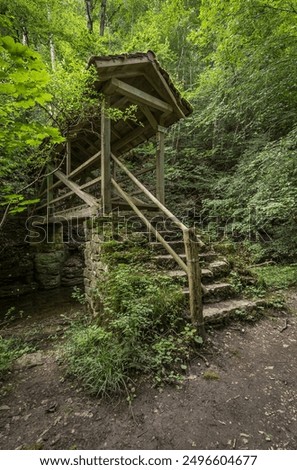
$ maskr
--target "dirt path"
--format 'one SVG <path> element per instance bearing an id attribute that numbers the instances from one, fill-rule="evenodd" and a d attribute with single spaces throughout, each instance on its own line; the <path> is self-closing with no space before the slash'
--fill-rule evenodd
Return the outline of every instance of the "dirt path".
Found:
<path id="1" fill-rule="evenodd" d="M 280 312 L 264 316 L 262 320 L 255 324 L 236 323 L 210 334 L 211 345 L 203 353 L 204 357 L 197 357 L 192 362 L 184 382 L 178 387 L 165 387 L 161 392 L 144 384 L 130 407 L 125 399 L 117 401 L 100 400 L 90 397 L 74 383 L 65 378 L 63 368 L 53 347 L 46 348 L 27 358 L 27 362 L 17 365 L 7 381 L 2 384 L 0 403 L 0 449 L 28 448 L 57 449 L 260 449 L 297 449 L 297 368 L 296 364 L 297 350 L 297 292 L 291 292 L 287 298 L 293 314 Z M 215 380 L 205 380 L 203 373 L 210 370 L 215 371 L 219 378 Z"/>

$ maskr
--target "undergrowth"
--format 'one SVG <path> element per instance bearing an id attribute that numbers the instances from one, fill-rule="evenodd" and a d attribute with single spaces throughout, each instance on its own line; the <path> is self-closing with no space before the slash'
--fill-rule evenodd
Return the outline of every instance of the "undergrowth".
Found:
<path id="1" fill-rule="evenodd" d="M 116 245 L 109 242 L 107 251 L 111 259 L 109 271 L 98 287 L 99 296 L 104 294 L 104 310 L 100 316 L 89 324 L 75 324 L 69 332 L 64 352 L 70 373 L 77 377 L 93 393 L 99 395 L 111 394 L 126 391 L 129 395 L 139 377 L 148 376 L 154 385 L 178 381 L 186 369 L 193 348 L 202 342 L 195 329 L 183 320 L 184 304 L 184 297 L 180 288 L 168 277 L 154 273 L 145 264 L 132 261 L 127 251 L 119 250 L 129 262 L 118 264 L 114 261 L 119 257 L 112 252 Z M 132 251 L 133 258 L 137 251 L 135 247 Z"/>
<path id="2" fill-rule="evenodd" d="M 32 351 L 32 348 L 24 343 L 18 340 L 12 339 L 5 339 L 0 336 L 0 378 L 3 378 L 5 375 L 11 368 L 13 361 L 24 354 Z"/>
<path id="3" fill-rule="evenodd" d="M 293 264 L 289 265 L 280 265 L 264 266 L 252 268 L 252 271 L 258 276 L 259 282 L 266 286 L 270 289 L 284 289 L 297 284 L 297 264 Z"/>
<path id="4" fill-rule="evenodd" d="M 216 250 L 227 257 L 232 269 L 229 275 L 228 280 L 232 285 L 235 293 L 249 298 L 259 298 L 270 297 L 272 292 L 276 294 L 275 302 L 276 306 L 280 302 L 283 306 L 283 301 L 279 296 L 281 295 L 280 291 L 289 287 L 297 284 L 297 264 L 281 264 L 271 260 L 267 260 L 262 263 L 257 264 L 257 250 L 260 244 L 255 244 L 246 241 L 241 243 L 236 243 L 229 239 L 227 239 L 222 242 L 218 242 L 214 245 Z"/>

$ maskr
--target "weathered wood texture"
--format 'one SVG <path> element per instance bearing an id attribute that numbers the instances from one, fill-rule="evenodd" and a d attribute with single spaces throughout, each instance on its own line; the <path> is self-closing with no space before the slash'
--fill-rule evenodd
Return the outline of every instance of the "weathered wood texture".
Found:
<path id="1" fill-rule="evenodd" d="M 181 221 L 150 192 L 126 167 L 121 161 L 112 154 L 112 158 L 119 167 L 124 171 L 139 189 L 141 189 L 144 194 L 163 212 L 165 216 L 174 222 L 177 226 L 179 228 L 182 230 L 188 229 Z M 203 248 L 204 244 L 197 236 L 197 243 Z"/>
<path id="2" fill-rule="evenodd" d="M 117 184 L 115 180 L 112 179 L 112 183 L 116 190 L 129 205 L 138 216 L 144 223 L 148 229 L 158 240 L 175 260 L 183 271 L 187 272 L 187 266 L 184 262 L 180 257 L 172 248 L 161 235 L 154 227 L 145 216 L 141 211 L 134 203 L 132 198 Z"/>
<path id="3" fill-rule="evenodd" d="M 103 102 L 101 108 L 101 188 L 102 206 L 104 214 L 110 213 L 112 209 L 111 196 L 111 130 L 111 123 L 110 119 L 107 114 L 107 109 L 110 103 L 109 99 L 107 98 Z"/>
<path id="4" fill-rule="evenodd" d="M 145 105 L 151 108 L 157 109 L 163 112 L 167 112 L 169 113 L 173 111 L 173 109 L 171 105 L 164 101 L 134 86 L 132 86 L 116 78 L 112 78 L 108 84 L 104 88 L 104 94 L 110 94 L 116 92 L 129 98 L 133 102 L 140 103 Z"/>
<path id="5" fill-rule="evenodd" d="M 194 229 L 190 229 L 186 228 L 183 232 L 184 241 L 187 264 L 187 269 L 189 288 L 190 311 L 192 324 L 196 327 L 199 334 L 205 340 L 205 331 L 203 313 L 202 293 L 201 270 L 199 260 L 199 252 L 197 238 Z"/>
<path id="6" fill-rule="evenodd" d="M 55 171 L 55 176 L 60 180 L 76 195 L 91 207 L 97 207 L 98 205 L 98 201 L 92 196 L 81 190 L 80 186 L 73 182 L 68 179 L 65 174 L 64 174 L 59 170 Z"/>
<path id="7" fill-rule="evenodd" d="M 158 126 L 157 139 L 156 163 L 156 192 L 158 200 L 164 205 L 165 203 L 165 192 L 164 169 L 164 150 L 165 130 L 162 126 Z"/>

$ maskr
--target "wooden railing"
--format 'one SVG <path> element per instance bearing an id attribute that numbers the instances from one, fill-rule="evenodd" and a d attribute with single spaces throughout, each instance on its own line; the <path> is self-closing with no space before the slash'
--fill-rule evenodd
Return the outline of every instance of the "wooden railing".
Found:
<path id="1" fill-rule="evenodd" d="M 46 207 L 49 209 L 53 209 L 55 204 L 63 202 L 66 199 L 72 196 L 76 196 L 87 204 L 88 207 L 98 207 L 98 200 L 91 195 L 83 191 L 101 182 L 101 175 L 81 185 L 76 184 L 72 179 L 91 166 L 95 163 L 100 161 L 100 156 L 101 152 L 98 152 L 72 171 L 67 175 L 58 169 L 52 169 L 48 168 L 49 174 L 45 180 L 47 183 L 46 189 L 42 189 L 39 196 L 41 198 L 46 195 L 46 202 L 37 206 L 36 210 L 40 210 Z M 71 190 L 54 198 L 54 190 L 62 186 L 67 187 Z M 53 180 L 54 176 L 59 180 L 54 183 Z M 77 207 L 81 210 L 81 205 Z"/>
<path id="2" fill-rule="evenodd" d="M 181 230 L 185 247 L 186 261 L 179 255 L 152 224 L 138 206 L 142 201 L 134 197 L 135 193 L 129 194 L 121 187 L 115 177 L 111 179 L 112 186 L 118 194 L 131 208 L 142 221 L 148 229 L 162 245 L 186 274 L 188 278 L 190 306 L 191 321 L 197 328 L 199 334 L 204 338 L 205 334 L 202 299 L 203 293 L 207 291 L 201 281 L 201 271 L 199 259 L 199 250 L 205 245 L 202 241 L 196 234 L 194 228 L 189 228 L 185 225 L 128 170 L 125 165 L 112 154 L 111 156 L 114 162 L 116 167 L 120 168 L 124 173 L 138 188 L 137 193 L 146 196 L 153 205 Z M 47 207 L 51 209 L 55 204 L 60 202 L 71 196 L 76 196 L 85 203 L 88 209 L 85 213 L 87 217 L 93 217 L 95 208 L 99 208 L 99 200 L 83 190 L 102 181 L 100 176 L 86 183 L 79 185 L 70 179 L 77 175 L 95 162 L 101 156 L 99 152 L 67 175 L 58 169 L 54 171 L 50 172 L 50 176 L 47 180 L 47 188 L 44 192 L 47 196 L 47 202 L 37 208 L 40 209 Z M 53 197 L 53 189 L 62 184 L 70 190 L 64 194 Z M 67 209 L 61 214 L 55 210 L 56 216 L 63 216 L 67 211 Z M 78 208 L 72 207 L 71 215 L 75 209 L 84 210 L 84 206 Z M 54 176 L 59 180 L 53 183 Z M 146 173 L 142 170 L 140 174 Z"/>
<path id="3" fill-rule="evenodd" d="M 147 189 L 126 167 L 126 166 L 112 154 L 112 159 L 141 191 L 147 197 L 154 203 L 163 214 L 167 217 L 182 231 L 186 257 L 186 264 L 176 251 L 167 242 L 158 231 L 151 223 L 143 213 L 135 204 L 132 199 L 112 177 L 112 184 L 116 191 L 120 195 L 154 235 L 167 251 L 174 259 L 182 270 L 187 274 L 189 287 L 190 311 L 192 324 L 196 326 L 199 334 L 204 338 L 205 334 L 202 297 L 206 290 L 201 281 L 201 271 L 199 259 L 199 248 L 203 247 L 204 243 L 196 234 L 194 229 L 186 226 Z"/>

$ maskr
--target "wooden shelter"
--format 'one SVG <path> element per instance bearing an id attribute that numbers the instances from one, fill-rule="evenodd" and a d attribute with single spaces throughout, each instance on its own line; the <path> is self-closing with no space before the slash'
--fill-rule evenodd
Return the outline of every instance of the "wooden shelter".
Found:
<path id="1" fill-rule="evenodd" d="M 161 68 L 152 50 L 145 53 L 137 53 L 112 56 L 95 56 L 90 59 L 89 65 L 95 68 L 98 78 L 95 83 L 96 91 L 100 93 L 101 110 L 89 119 L 80 119 L 72 126 L 67 134 L 67 142 L 56 149 L 55 166 L 48 172 L 46 189 L 41 192 L 43 199 L 37 210 L 46 210 L 48 223 L 52 223 L 95 216 L 99 213 L 108 216 L 114 208 L 128 208 L 135 213 L 174 259 L 179 267 L 188 275 L 192 321 L 203 331 L 202 296 L 198 250 L 203 244 L 196 236 L 193 230 L 188 228 L 173 215 L 165 205 L 164 168 L 164 138 L 166 129 L 192 112 L 191 106 L 180 94 L 171 81 L 168 74 Z M 137 177 L 147 171 L 152 171 L 152 167 L 142 169 L 136 174 L 132 174 L 122 161 L 121 156 L 154 136 L 156 136 L 155 181 L 155 191 L 151 192 L 141 183 Z M 181 258 L 150 222 L 145 214 L 144 209 L 156 209 L 172 222 L 182 231 L 185 245 L 186 259 Z M 112 108 L 123 111 L 132 105 L 136 105 L 135 119 L 126 119 L 114 120 L 110 118 Z M 127 193 L 117 176 L 117 170 L 125 175 L 137 188 L 137 196 Z"/>
<path id="2" fill-rule="evenodd" d="M 102 187 L 99 195 L 96 190 L 91 192 L 96 196 L 96 206 L 99 206 L 104 214 L 108 214 L 117 203 L 112 201 L 111 169 L 113 156 L 118 157 L 154 136 L 157 136 L 156 163 L 156 197 L 163 203 L 165 202 L 164 189 L 164 137 L 166 129 L 179 120 L 189 115 L 192 111 L 190 104 L 182 97 L 172 83 L 166 71 L 160 67 L 153 52 L 149 51 L 145 53 L 126 54 L 114 56 L 95 56 L 90 58 L 89 65 L 94 67 L 98 75 L 95 85 L 96 90 L 103 98 L 101 106 L 101 113 L 90 119 L 80 120 L 71 127 L 67 135 L 67 144 L 56 149 L 56 163 L 64 162 L 55 175 L 58 180 L 81 198 L 82 194 L 78 192 L 74 185 L 69 185 L 69 181 L 78 182 L 79 188 L 85 192 L 96 185 Z M 110 119 L 108 109 L 118 109 L 123 111 L 132 105 L 137 105 L 135 119 L 117 120 Z M 65 198 L 57 200 L 52 192 L 45 204 L 49 203 L 53 213 L 68 217 L 65 205 Z M 87 208 L 93 206 L 94 201 L 84 196 L 83 200 L 86 204 L 86 216 L 90 212 Z M 70 218 L 83 215 L 83 210 L 75 211 L 71 202 Z M 92 181 L 89 176 L 93 174 L 97 166 L 99 176 Z M 65 213 L 59 208 L 62 200 Z M 55 190 L 59 184 L 50 189 Z"/>

